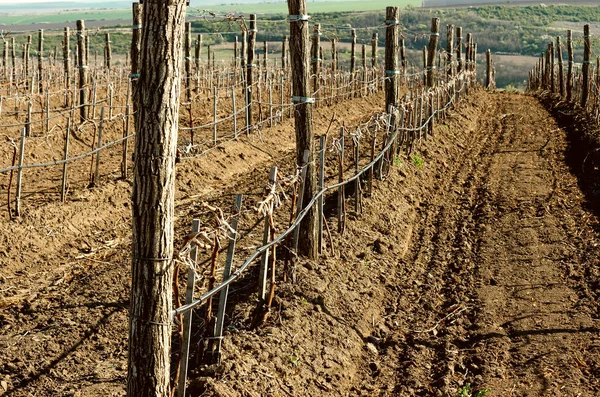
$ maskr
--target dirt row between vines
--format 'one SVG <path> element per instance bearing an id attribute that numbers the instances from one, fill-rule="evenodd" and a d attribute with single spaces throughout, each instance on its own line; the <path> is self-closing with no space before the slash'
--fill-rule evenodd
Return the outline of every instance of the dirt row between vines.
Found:
<path id="1" fill-rule="evenodd" d="M 335 250 L 328 246 L 319 262 L 300 261 L 296 283 L 278 281 L 274 310 L 262 326 L 252 327 L 256 281 L 249 277 L 234 285 L 231 298 L 237 302 L 228 308 L 222 365 L 210 366 L 192 365 L 189 389 L 192 396 L 453 395 L 468 382 L 476 389 L 490 388 L 493 395 L 596 395 L 600 391 L 598 309 L 594 296 L 598 274 L 596 218 L 584 209 L 584 198 L 564 161 L 567 144 L 563 132 L 533 97 L 515 94 L 494 94 L 478 91 L 438 124 L 434 137 L 420 143 L 410 155 L 402 153 L 365 203 L 361 217 L 349 213 L 345 235 L 337 235 L 334 218 L 329 219 Z M 2 222 L 0 233 L 5 249 L 0 255 L 0 350 L 0 396 L 115 396 L 125 394 L 130 222 L 130 183 L 113 179 L 97 189 L 78 191 L 69 204 L 47 203 L 27 212 L 20 222 Z M 230 142 L 193 163 L 180 163 L 178 171 L 177 234 L 180 242 L 194 217 L 204 211 L 199 204 L 204 200 L 229 208 L 235 192 L 247 193 L 247 201 L 257 201 L 273 164 L 290 174 L 294 132 L 289 122 L 263 134 L 264 142 Z M 349 125 L 380 108 L 381 96 L 336 106 L 335 113 Z M 317 121 L 317 132 L 326 132 L 332 109 L 321 109 Z M 252 244 L 244 240 L 239 257 L 251 252 Z"/>

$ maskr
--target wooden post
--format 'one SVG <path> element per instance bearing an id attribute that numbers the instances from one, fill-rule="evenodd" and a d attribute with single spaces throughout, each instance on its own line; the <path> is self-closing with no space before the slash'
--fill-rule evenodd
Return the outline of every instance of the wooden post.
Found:
<path id="1" fill-rule="evenodd" d="M 454 36 L 455 26 L 452 24 L 447 25 L 447 40 L 446 47 L 447 67 L 446 74 L 450 80 L 455 74 L 455 66 L 453 61 L 454 53 Z"/>
<path id="2" fill-rule="evenodd" d="M 351 54 L 350 67 L 351 89 L 352 94 L 351 97 L 355 96 L 356 92 L 355 93 L 355 88 L 356 55 L 356 46 L 357 40 L 356 29 L 351 29 Z"/>
<path id="3" fill-rule="evenodd" d="M 246 90 L 247 117 L 248 117 L 247 123 L 249 128 L 253 123 L 252 100 L 252 95 L 254 80 L 254 76 L 253 69 L 256 65 L 254 63 L 257 30 L 256 21 L 256 14 L 250 14 L 249 28 L 248 33 L 247 53 L 246 76 L 247 85 Z"/>
<path id="4" fill-rule="evenodd" d="M 67 164 L 68 157 L 69 145 L 70 133 L 71 119 L 72 118 L 68 117 L 67 122 L 65 138 L 64 150 L 63 161 L 62 178 L 61 189 L 61 202 L 65 203 L 66 195 L 66 190 L 67 170 L 68 162 Z"/>
<path id="5" fill-rule="evenodd" d="M 130 135 L 130 115 L 131 109 L 130 105 L 126 105 L 125 125 L 125 129 L 123 135 L 124 138 L 122 146 L 121 172 L 121 178 L 126 180 L 128 172 L 128 144 L 129 138 L 125 138 Z"/>
<path id="6" fill-rule="evenodd" d="M 492 75 L 491 77 L 492 71 L 492 63 L 491 50 L 487 48 L 486 55 L 486 88 L 489 89 L 493 88 L 492 85 L 492 79 L 491 81 Z"/>
<path id="7" fill-rule="evenodd" d="M 231 88 L 232 107 L 233 109 L 233 122 L 234 138 L 237 138 L 238 133 L 237 122 L 237 111 L 236 107 L 235 90 L 233 85 Z"/>
<path id="8" fill-rule="evenodd" d="M 105 36 L 105 54 L 106 58 L 105 61 L 105 65 L 107 73 L 110 73 L 111 68 L 112 54 L 111 42 L 110 37 L 110 33 L 106 33 Z"/>
<path id="9" fill-rule="evenodd" d="M 303 157 L 303 162 L 301 165 L 302 170 L 300 176 L 300 180 L 298 192 L 298 197 L 296 205 L 296 218 L 303 209 L 304 200 L 304 191 L 306 178 L 307 168 L 307 164 L 310 154 L 310 150 L 305 150 Z M 294 229 L 292 243 L 292 249 L 297 253 L 299 235 L 301 228 L 299 226 Z"/>
<path id="10" fill-rule="evenodd" d="M 285 73 L 287 69 L 287 58 L 286 54 L 287 50 L 287 42 L 288 40 L 287 35 L 284 35 L 282 41 L 281 60 L 281 67 L 283 72 Z"/>
<path id="11" fill-rule="evenodd" d="M 218 90 L 217 86 L 214 86 L 213 89 L 213 144 L 216 145 L 217 143 L 217 112 L 218 94 Z"/>
<path id="12" fill-rule="evenodd" d="M 32 135 L 32 102 L 30 99 L 28 102 L 27 117 L 27 119 L 25 127 L 26 133 L 26 137 L 31 137 Z"/>
<path id="13" fill-rule="evenodd" d="M 573 101 L 573 70 L 574 64 L 573 47 L 572 34 L 572 30 L 567 30 L 567 39 L 568 61 L 568 68 L 566 84 L 566 101 Z"/>
<path id="14" fill-rule="evenodd" d="M 332 39 L 331 40 L 331 51 L 332 61 L 331 66 L 332 74 L 332 78 L 334 78 L 335 73 L 337 69 L 337 60 L 336 43 L 336 39 L 334 38 Z"/>
<path id="15" fill-rule="evenodd" d="M 178 384 L 178 397 L 185 397 L 186 392 L 187 374 L 189 362 L 189 354 L 192 331 L 192 321 L 193 311 L 191 310 L 184 313 L 183 322 L 183 341 L 181 349 L 182 353 L 180 359 L 181 361 Z M 190 267 L 188 269 L 186 293 L 186 305 L 192 303 L 196 280 L 196 269 Z M 197 262 L 197 245 L 193 244 L 189 254 L 191 264 L 195 266 Z M 200 230 L 200 219 L 192 219 L 192 234 L 197 234 Z"/>
<path id="16" fill-rule="evenodd" d="M 9 48 L 9 43 L 5 38 L 3 41 L 3 59 L 2 63 L 3 69 L 3 75 L 5 80 L 7 81 L 9 80 L 7 64 L 8 64 Z"/>
<path id="17" fill-rule="evenodd" d="M 68 92 L 70 89 L 70 44 L 69 46 L 70 36 L 69 27 L 64 27 L 63 46 L 63 64 L 65 79 L 65 92 Z M 68 101 L 68 95 L 65 95 L 65 107 L 69 106 Z"/>
<path id="18" fill-rule="evenodd" d="M 296 163 L 301 164 L 305 150 L 309 150 L 310 154 L 307 166 L 307 174 L 305 183 L 304 202 L 309 202 L 315 192 L 316 184 L 316 177 L 313 152 L 314 148 L 313 105 L 315 99 L 310 97 L 310 85 L 309 30 L 307 13 L 306 0 L 288 0 L 288 7 L 290 23 L 290 50 L 292 70 L 292 80 L 293 100 L 295 104 L 294 118 L 296 137 Z M 303 219 L 299 240 L 299 252 L 311 259 L 316 259 L 318 242 L 317 238 L 317 217 L 312 207 Z"/>
<path id="19" fill-rule="evenodd" d="M 131 68 L 129 77 L 131 82 L 131 97 L 136 98 L 138 94 L 138 83 L 140 76 L 140 60 L 142 32 L 142 20 L 143 6 L 141 2 L 134 2 L 132 5 L 132 16 L 133 20 L 132 31 L 132 40 L 130 49 L 131 59 Z M 133 118 L 134 124 L 134 131 L 139 131 L 137 122 L 138 118 L 137 115 L 139 108 L 138 101 L 133 101 L 133 112 L 136 116 Z"/>
<path id="20" fill-rule="evenodd" d="M 44 82 L 43 72 L 44 69 L 43 54 L 44 30 L 39 28 L 38 35 L 38 51 L 37 56 L 38 54 L 38 89 L 40 93 L 43 92 L 43 80 Z"/>
<path id="21" fill-rule="evenodd" d="M 343 233 L 345 220 L 344 213 L 344 185 L 338 186 L 337 199 L 337 209 L 338 231 L 341 235 Z M 342 183 L 344 176 L 344 150 L 345 142 L 344 129 L 343 125 L 340 129 L 340 136 L 339 141 L 340 145 L 338 157 L 339 164 L 338 179 L 338 183 Z"/>
<path id="22" fill-rule="evenodd" d="M 582 67 L 583 80 L 582 83 L 581 105 L 584 109 L 587 104 L 589 94 L 590 76 L 590 64 L 591 48 L 590 31 L 590 27 L 587 23 L 584 27 L 584 57 Z"/>
<path id="23" fill-rule="evenodd" d="M 436 52 L 439 38 L 440 24 L 440 18 L 432 18 L 431 32 L 428 49 L 427 62 L 427 87 L 433 87 L 435 84 L 434 78 L 435 76 L 434 69 L 435 69 L 434 65 Z"/>
<path id="24" fill-rule="evenodd" d="M 405 39 L 401 38 L 403 39 L 400 39 L 400 57 L 403 75 L 406 75 L 408 66 L 407 62 L 406 53 L 405 43 Z"/>
<path id="25" fill-rule="evenodd" d="M 371 69 L 376 70 L 378 66 L 378 54 L 377 56 L 378 48 L 378 34 L 377 32 L 373 32 L 371 43 Z"/>
<path id="26" fill-rule="evenodd" d="M 197 38 L 195 42 L 194 53 L 194 59 L 196 70 L 197 77 L 200 70 L 200 63 L 201 49 L 203 38 L 202 34 L 198 34 Z M 237 35 L 236 37 L 236 51 L 237 49 Z M 238 55 L 233 55 L 236 56 Z"/>
<path id="27" fill-rule="evenodd" d="M 355 203 L 354 201 L 355 206 L 354 211 L 355 209 L 355 214 L 359 214 L 361 211 L 361 199 L 362 195 L 361 188 L 361 179 L 359 176 L 355 181 Z M 355 175 L 359 173 L 360 153 L 360 136 L 358 136 L 355 142 L 355 155 L 354 153 L 355 161 Z M 396 155 L 393 152 L 392 155 Z"/>
<path id="28" fill-rule="evenodd" d="M 319 139 L 320 144 L 319 155 L 319 164 L 318 187 L 318 191 L 322 191 L 324 189 L 325 169 L 325 162 L 326 138 L 323 134 Z M 323 236 L 324 206 L 324 199 L 323 195 L 319 196 L 317 204 L 318 208 L 318 253 L 321 254 L 323 247 Z"/>
<path id="29" fill-rule="evenodd" d="M 96 148 L 99 150 L 96 154 L 96 159 L 95 170 L 93 179 L 92 184 L 94 186 L 99 183 L 99 177 L 100 157 L 101 151 L 100 149 L 102 145 L 102 139 L 104 122 L 105 108 L 101 107 L 100 120 L 98 131 L 98 139 Z"/>
<path id="30" fill-rule="evenodd" d="M 321 28 L 321 24 L 315 24 L 312 39 L 312 56 L 311 60 L 312 68 L 312 74 L 313 80 L 312 84 L 314 93 L 317 93 L 319 88 L 320 59 L 319 55 Z"/>
<path id="31" fill-rule="evenodd" d="M 173 313 L 172 288 L 173 284 L 175 164 L 179 118 L 181 82 L 181 71 L 183 67 L 183 27 L 185 19 L 186 0 L 144 0 L 143 22 L 149 28 L 142 31 L 141 46 L 143 50 L 140 61 L 142 65 L 135 100 L 143 110 L 135 114 L 138 120 L 135 143 L 135 157 L 132 201 L 132 281 L 129 317 L 129 343 L 127 389 L 127 397 L 149 396 L 166 397 L 170 395 L 170 371 Z"/>
<path id="32" fill-rule="evenodd" d="M 11 72 L 13 84 L 17 85 L 16 84 L 16 48 L 15 39 L 13 36 L 11 39 L 11 62 L 12 74 Z"/>
<path id="33" fill-rule="evenodd" d="M 559 88 L 560 96 L 564 98 L 565 92 L 564 78 L 563 57 L 560 36 L 556 36 L 556 47 L 558 58 L 558 76 Z"/>
<path id="34" fill-rule="evenodd" d="M 30 66 L 30 49 L 32 41 L 32 37 L 33 36 L 29 35 L 27 37 L 27 41 L 24 48 L 23 56 L 23 60 L 25 67 L 25 73 L 24 75 L 26 91 L 33 87 L 29 86 Z"/>
<path id="35" fill-rule="evenodd" d="M 233 210 L 233 216 L 230 225 L 231 228 L 229 232 L 229 243 L 225 265 L 223 271 L 223 280 L 227 280 L 230 276 L 235 252 L 237 237 L 237 229 L 239 216 L 241 211 L 242 201 L 242 194 L 237 194 L 235 198 L 235 202 Z M 219 305 L 216 320 L 215 332 L 214 336 L 216 339 L 216 347 L 213 353 L 216 359 L 212 361 L 221 362 L 221 345 L 224 326 L 224 321 L 229 285 L 220 291 L 219 301 Z M 185 396 L 184 392 L 181 396 Z"/>
<path id="36" fill-rule="evenodd" d="M 24 127 L 22 130 L 20 144 L 19 156 L 17 172 L 16 198 L 15 207 L 15 214 L 18 218 L 20 215 L 21 205 L 20 198 L 21 200 L 22 181 L 22 177 L 24 154 L 25 143 L 26 135 L 26 131 Z"/>
<path id="37" fill-rule="evenodd" d="M 555 54 L 554 43 L 550 41 L 548 48 L 550 56 L 550 76 L 551 88 L 551 92 L 554 93 L 556 92 L 556 88 L 555 67 Z"/>
<path id="38" fill-rule="evenodd" d="M 398 56 L 399 34 L 399 7 L 386 7 L 386 36 L 385 59 L 385 96 L 386 100 L 385 107 L 385 111 L 390 112 L 391 122 L 393 126 L 395 123 L 395 111 L 398 107 L 398 83 L 397 81 L 399 72 L 398 69 Z M 397 149 L 397 141 L 395 141 L 391 148 L 391 153 L 396 153 Z"/>
<path id="39" fill-rule="evenodd" d="M 258 282 L 259 286 L 258 293 L 258 297 L 260 304 L 264 304 L 266 300 L 268 267 L 270 250 L 267 249 L 262 253 L 259 271 L 259 278 Z M 267 214 L 265 217 L 264 223 L 263 246 L 270 242 L 271 235 L 270 231 L 271 225 L 270 216 L 273 210 L 273 200 L 268 205 Z M 272 186 L 276 183 L 277 175 L 277 167 L 272 167 L 270 171 L 269 182 Z"/>
<path id="40" fill-rule="evenodd" d="M 191 86 L 190 82 L 191 74 L 191 22 L 186 22 L 185 25 L 184 41 L 185 71 L 185 86 L 186 100 L 189 104 L 191 101 Z"/>
<path id="41" fill-rule="evenodd" d="M 85 105 L 87 94 L 87 66 L 85 63 L 85 24 L 83 20 L 77 20 L 78 53 L 79 84 L 79 88 L 80 90 L 79 95 L 80 117 L 80 122 L 84 122 L 87 117 L 87 110 Z"/>
<path id="42" fill-rule="evenodd" d="M 462 41 L 463 37 L 462 36 L 462 27 L 458 27 L 456 28 L 457 42 L 456 48 L 457 56 L 457 74 L 460 74 L 464 69 L 463 65 L 462 52 L 462 45 L 463 47 Z"/>

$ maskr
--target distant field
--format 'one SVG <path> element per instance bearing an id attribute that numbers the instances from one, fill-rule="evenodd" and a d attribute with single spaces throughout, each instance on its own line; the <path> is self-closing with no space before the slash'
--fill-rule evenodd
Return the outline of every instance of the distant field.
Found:
<path id="1" fill-rule="evenodd" d="M 56 23 L 71 22 L 81 19 L 88 21 L 100 21 L 131 20 L 131 12 L 128 8 L 117 10 L 89 10 L 67 11 L 52 13 L 47 13 L 4 15 L 0 15 L 0 26 L 23 25 L 46 23 Z M 386 6 L 390 5 L 390 0 L 375 0 L 369 1 L 346 0 L 342 1 L 308 2 L 308 9 L 310 13 L 316 13 L 340 11 L 361 11 L 380 10 L 384 11 Z M 217 12 L 234 12 L 244 14 L 252 13 L 261 14 L 287 14 L 287 3 L 261 3 L 259 4 L 217 5 L 209 5 L 205 9 Z M 400 7 L 413 6 L 417 7 L 421 4 L 420 0 L 398 0 L 392 4 Z M 202 15 L 203 7 L 192 7 L 187 11 L 190 16 Z"/>

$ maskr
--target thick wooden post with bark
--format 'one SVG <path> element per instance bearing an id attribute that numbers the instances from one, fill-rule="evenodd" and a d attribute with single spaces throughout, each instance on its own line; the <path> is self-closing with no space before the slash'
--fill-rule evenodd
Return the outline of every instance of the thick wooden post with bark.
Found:
<path id="1" fill-rule="evenodd" d="M 304 151 L 309 150 L 309 158 L 306 164 L 307 169 L 303 195 L 303 203 L 309 203 L 316 190 L 316 175 L 314 161 L 314 142 L 313 109 L 314 98 L 310 98 L 310 80 L 309 27 L 306 0 L 288 0 L 288 5 L 290 25 L 290 54 L 292 71 L 293 99 L 295 106 L 294 118 L 296 135 L 296 164 L 303 164 Z M 317 256 L 318 241 L 317 230 L 317 214 L 312 208 L 308 212 L 300 226 L 299 243 L 298 249 L 300 253 L 314 260 Z"/>
<path id="2" fill-rule="evenodd" d="M 391 112 L 392 115 L 395 114 L 394 110 L 398 106 L 397 102 L 398 98 L 398 86 L 397 81 L 399 72 L 398 69 L 399 30 L 399 7 L 386 7 L 386 30 L 385 63 L 385 97 L 386 99 L 385 112 Z M 397 140 L 391 148 L 392 162 L 397 150 Z M 391 125 L 395 125 L 395 116 L 391 117 Z"/>
<path id="3" fill-rule="evenodd" d="M 584 58 L 582 66 L 582 70 L 583 78 L 582 87 L 581 106 L 585 108 L 587 104 L 589 94 L 590 72 L 590 57 L 591 53 L 590 32 L 590 27 L 587 23 L 584 27 Z"/>
<path id="4" fill-rule="evenodd" d="M 434 81 L 435 73 L 435 59 L 437 47 L 439 39 L 440 23 L 440 18 L 432 18 L 431 33 L 428 47 L 427 58 L 427 87 L 433 87 L 435 83 Z"/>
<path id="5" fill-rule="evenodd" d="M 312 71 L 313 83 L 312 81 L 313 88 L 313 92 L 317 92 L 319 88 L 320 60 L 321 62 L 319 50 L 320 48 L 321 24 L 314 24 L 314 30 L 312 40 L 312 55 L 311 63 L 312 65 Z"/>
<path id="6" fill-rule="evenodd" d="M 139 106 L 137 116 L 139 129 L 135 141 L 135 160 L 132 201 L 132 282 L 131 295 L 127 395 L 131 397 L 147 396 L 166 397 L 170 395 L 170 362 L 173 307 L 172 303 L 175 165 L 182 63 L 182 44 L 186 5 L 186 0 L 144 0 L 142 25 L 152 27 L 142 31 L 140 65 L 140 76 L 135 99 Z"/>
<path id="7" fill-rule="evenodd" d="M 111 68 L 112 54 L 111 41 L 110 37 L 110 33 L 106 33 L 105 36 L 105 67 L 108 73 L 109 73 Z"/>
<path id="8" fill-rule="evenodd" d="M 462 53 L 462 39 L 463 41 L 462 32 L 462 27 L 457 27 L 456 29 L 457 41 L 456 45 L 457 59 L 457 74 L 459 74 L 464 70 L 463 66 Z"/>

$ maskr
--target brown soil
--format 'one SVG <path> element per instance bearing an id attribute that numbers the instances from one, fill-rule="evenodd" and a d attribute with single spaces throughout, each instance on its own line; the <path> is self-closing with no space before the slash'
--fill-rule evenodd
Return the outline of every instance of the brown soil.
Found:
<path id="1" fill-rule="evenodd" d="M 222 365 L 193 367 L 190 374 L 189 394 L 222 396 L 345 395 L 453 396 L 468 382 L 474 391 L 489 388 L 491 396 L 600 395 L 600 343 L 597 296 L 599 277 L 597 217 L 587 209 L 584 181 L 570 172 L 568 135 L 532 95 L 476 92 L 437 125 L 435 136 L 421 143 L 411 155 L 402 154 L 365 202 L 362 216 L 349 214 L 345 235 L 337 235 L 335 217 L 329 218 L 335 252 L 327 245 L 319 262 L 298 262 L 296 283 L 278 283 L 273 313 L 260 327 L 252 327 L 256 285 L 251 273 L 231 289 L 235 304 L 229 307 Z M 67 205 L 43 200 L 28 203 L 28 210 L 20 220 L 0 223 L 2 243 L 0 276 L 0 396 L 105 396 L 125 394 L 129 269 L 129 183 L 108 175 L 98 188 L 74 191 Z M 285 175 L 292 173 L 293 141 L 290 122 L 263 132 L 264 142 L 245 140 L 224 143 L 203 157 L 178 164 L 177 242 L 185 235 L 193 217 L 207 216 L 199 204 L 203 199 L 229 209 L 235 192 L 244 192 L 249 207 L 259 199 L 271 165 L 277 164 Z M 316 130 L 324 134 L 333 110 L 349 127 L 380 107 L 381 96 L 319 110 Z M 246 224 L 237 256 L 241 259 L 255 247 L 261 228 Z"/>

